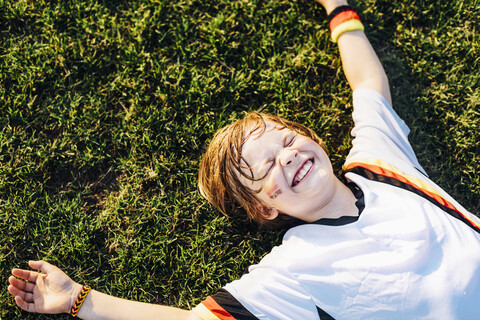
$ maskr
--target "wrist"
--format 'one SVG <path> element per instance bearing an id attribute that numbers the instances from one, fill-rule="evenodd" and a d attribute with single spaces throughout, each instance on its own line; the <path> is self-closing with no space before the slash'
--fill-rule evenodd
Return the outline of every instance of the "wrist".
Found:
<path id="1" fill-rule="evenodd" d="M 74 317 L 76 317 L 83 305 L 87 297 L 87 296 L 91 290 L 91 287 L 87 285 L 85 287 L 84 285 L 78 296 L 75 302 L 71 308 L 71 310 L 70 314 Z"/>
<path id="2" fill-rule="evenodd" d="M 62 312 L 70 314 L 71 313 L 71 309 L 78 297 L 83 287 L 83 286 L 77 283 L 74 283 L 71 290 L 70 290 L 68 302 L 66 306 L 64 307 L 64 311 Z"/>
<path id="3" fill-rule="evenodd" d="M 341 35 L 346 32 L 359 30 L 364 31 L 364 27 L 357 13 L 348 5 L 337 6 L 328 16 L 329 26 L 331 32 L 331 36 L 332 42 L 336 43 Z"/>

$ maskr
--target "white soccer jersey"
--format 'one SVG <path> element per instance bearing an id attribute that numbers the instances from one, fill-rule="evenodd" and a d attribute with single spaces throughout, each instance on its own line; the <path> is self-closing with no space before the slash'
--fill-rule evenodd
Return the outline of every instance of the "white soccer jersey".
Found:
<path id="1" fill-rule="evenodd" d="M 292 228 L 285 234 L 282 244 L 276 247 L 257 264 L 250 267 L 249 272 L 197 306 L 194 311 L 204 319 L 461 319 L 475 319 L 480 317 L 478 306 L 480 302 L 480 220 L 468 212 L 428 178 L 419 164 L 407 138 L 409 130 L 384 98 L 374 91 L 360 88 L 354 92 L 354 113 L 353 146 L 344 167 L 347 179 L 355 184 L 359 217 L 343 217 L 336 219 L 324 219 Z"/>

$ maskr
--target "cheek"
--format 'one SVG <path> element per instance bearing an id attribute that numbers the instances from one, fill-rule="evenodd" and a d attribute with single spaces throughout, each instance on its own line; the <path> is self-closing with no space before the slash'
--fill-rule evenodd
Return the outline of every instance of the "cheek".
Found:
<path id="1" fill-rule="evenodd" d="M 282 193 L 282 190 L 274 181 L 270 183 L 264 189 L 267 195 L 270 199 L 274 199 L 279 196 L 278 195 Z"/>

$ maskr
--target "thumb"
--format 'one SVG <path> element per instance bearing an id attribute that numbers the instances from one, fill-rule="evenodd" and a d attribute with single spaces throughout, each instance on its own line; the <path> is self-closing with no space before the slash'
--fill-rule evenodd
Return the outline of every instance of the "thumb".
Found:
<path id="1" fill-rule="evenodd" d="M 43 273 L 47 274 L 56 270 L 57 270 L 57 268 L 49 263 L 45 261 L 41 260 L 43 261 L 30 261 L 28 262 L 29 266 L 33 269 L 42 271 Z"/>

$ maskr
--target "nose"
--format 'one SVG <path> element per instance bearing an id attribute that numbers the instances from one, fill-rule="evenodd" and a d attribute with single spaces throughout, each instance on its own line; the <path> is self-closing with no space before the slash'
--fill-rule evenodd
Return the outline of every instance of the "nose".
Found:
<path id="1" fill-rule="evenodd" d="M 279 160 L 281 165 L 283 166 L 287 166 L 291 164 L 297 156 L 298 155 L 298 151 L 297 150 L 293 150 L 286 148 L 285 148 L 280 152 L 279 156 Z"/>

